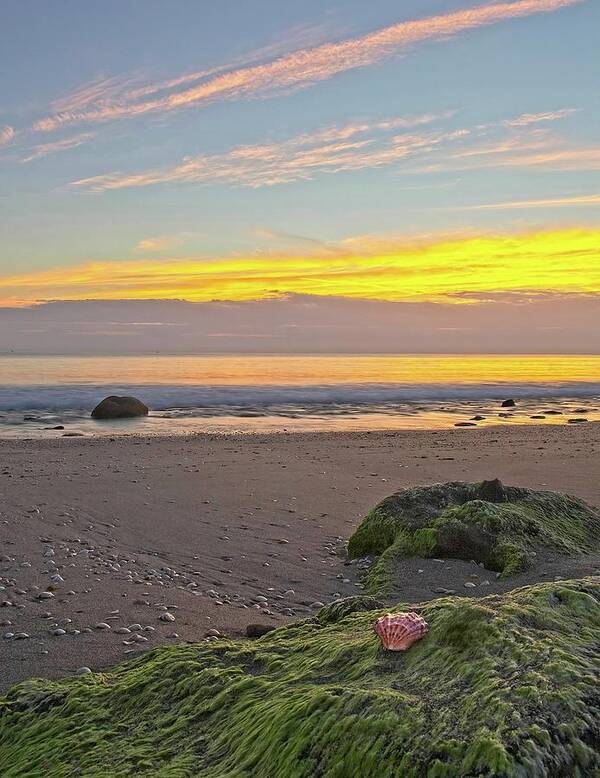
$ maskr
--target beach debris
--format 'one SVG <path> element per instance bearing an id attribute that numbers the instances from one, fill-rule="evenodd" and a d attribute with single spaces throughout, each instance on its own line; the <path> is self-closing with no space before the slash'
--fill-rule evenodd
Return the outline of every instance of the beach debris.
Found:
<path id="1" fill-rule="evenodd" d="M 400 612 L 395 614 L 387 614 L 381 617 L 374 623 L 373 628 L 380 639 L 383 647 L 390 651 L 405 651 L 429 631 L 429 627 L 426 621 L 415 612 Z"/>

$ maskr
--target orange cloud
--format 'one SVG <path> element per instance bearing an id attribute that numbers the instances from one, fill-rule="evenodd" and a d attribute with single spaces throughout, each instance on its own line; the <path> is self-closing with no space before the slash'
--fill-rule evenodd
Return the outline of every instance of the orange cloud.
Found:
<path id="1" fill-rule="evenodd" d="M 126 261 L 118 263 L 94 262 L 79 266 L 4 277 L 0 279 L 4 305 L 19 305 L 42 299 L 185 299 L 199 301 L 218 299 L 242 300 L 264 298 L 288 292 L 386 300 L 471 302 L 493 293 L 521 292 L 534 293 L 548 292 L 600 294 L 600 230 L 570 230 L 490 236 L 437 237 L 417 240 L 357 238 L 327 249 L 320 247 L 312 253 L 294 253 L 222 258 L 190 258 L 167 261 Z"/>
<path id="2" fill-rule="evenodd" d="M 535 14 L 551 12 L 577 4 L 583 0 L 516 0 L 485 5 L 421 19 L 398 23 L 365 35 L 334 43 L 327 43 L 281 56 L 262 64 L 245 66 L 214 74 L 210 71 L 184 76 L 136 91 L 122 99 L 111 100 L 113 85 L 109 83 L 106 95 L 90 106 L 95 91 L 90 89 L 63 106 L 59 112 L 39 120 L 34 126 L 36 130 L 49 131 L 65 124 L 88 122 L 103 122 L 157 112 L 166 112 L 180 108 L 269 94 L 301 88 L 330 78 L 343 72 L 375 64 L 396 54 L 411 45 L 430 40 L 442 40 L 465 31 Z M 191 79 L 199 82 L 181 90 Z"/>
<path id="3" fill-rule="evenodd" d="M 0 128 L 0 145 L 6 144 L 10 142 L 15 136 L 15 132 L 14 128 L 8 125 L 6 125 Z"/>

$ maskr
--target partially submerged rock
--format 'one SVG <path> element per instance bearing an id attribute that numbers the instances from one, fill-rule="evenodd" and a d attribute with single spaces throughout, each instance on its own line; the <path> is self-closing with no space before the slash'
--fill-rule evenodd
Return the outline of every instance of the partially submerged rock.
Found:
<path id="1" fill-rule="evenodd" d="M 404 489 L 385 499 L 367 515 L 349 541 L 348 552 L 351 559 L 377 553 L 383 555 L 370 574 L 372 582 L 381 583 L 382 567 L 393 558 L 401 556 L 444 557 L 475 561 L 505 577 L 525 569 L 532 564 L 537 550 L 545 546 L 566 554 L 591 552 L 600 550 L 600 512 L 578 499 L 558 493 L 506 486 L 497 480 L 475 483 L 454 482 Z M 370 588 L 377 594 L 378 585 Z"/>
<path id="2" fill-rule="evenodd" d="M 131 418 L 147 416 L 149 412 L 148 407 L 141 401 L 135 397 L 123 396 L 109 396 L 102 400 L 93 410 L 91 414 L 92 418 L 100 420 Z"/>
<path id="3" fill-rule="evenodd" d="M 0 762 L 3 776 L 177 776 L 256 778 L 397 778 L 492 778 L 591 777 L 600 770 L 600 707 L 597 642 L 600 625 L 600 582 L 599 578 L 543 584 L 477 600 L 450 597 L 411 607 L 429 623 L 429 632 L 406 653 L 384 653 L 371 626 L 382 611 L 355 612 L 334 623 L 320 624 L 315 619 L 274 631 L 257 641 L 221 641 L 153 650 L 109 671 L 56 681 L 32 680 L 13 688 L 0 702 Z"/>

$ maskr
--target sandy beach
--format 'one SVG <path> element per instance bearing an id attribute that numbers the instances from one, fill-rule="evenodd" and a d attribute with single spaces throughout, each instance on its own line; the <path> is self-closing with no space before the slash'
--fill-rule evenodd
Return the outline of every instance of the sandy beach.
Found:
<path id="1" fill-rule="evenodd" d="M 0 689 L 32 676 L 61 677 L 85 666 L 97 671 L 156 645 L 203 640 L 212 629 L 229 636 L 243 635 L 248 624 L 274 625 L 309 616 L 321 603 L 360 592 L 361 563 L 347 563 L 343 544 L 362 516 L 383 497 L 404 486 L 451 480 L 477 480 L 497 477 L 510 484 L 568 492 L 597 505 L 600 501 L 597 459 L 600 448 L 600 424 L 566 427 L 514 427 L 437 431 L 152 437 L 0 441 L 0 499 Z M 536 580 L 589 574 L 598 568 L 598 559 L 578 559 L 566 564 L 547 559 L 535 572 L 505 586 L 487 571 L 461 561 L 407 560 L 403 597 L 408 601 L 430 600 L 441 586 L 466 595 L 463 581 L 475 581 L 467 595 L 478 596 Z"/>

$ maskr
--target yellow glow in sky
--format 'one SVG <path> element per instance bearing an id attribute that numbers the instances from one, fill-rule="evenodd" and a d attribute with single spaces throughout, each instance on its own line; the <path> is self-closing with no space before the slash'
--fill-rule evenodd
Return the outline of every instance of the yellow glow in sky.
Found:
<path id="1" fill-rule="evenodd" d="M 215 259 L 200 258 L 102 263 L 92 262 L 76 266 L 0 278 L 0 305 L 21 305 L 47 299 L 185 299 L 193 301 L 258 299 L 285 292 L 405 301 L 437 301 L 464 302 L 463 294 L 485 300 L 486 293 L 523 292 L 600 293 L 600 230 L 566 229 L 560 230 L 500 236 L 474 236 L 432 239 L 425 241 L 381 241 L 362 239 L 348 241 L 332 250 L 308 255 L 265 255 Z"/>

